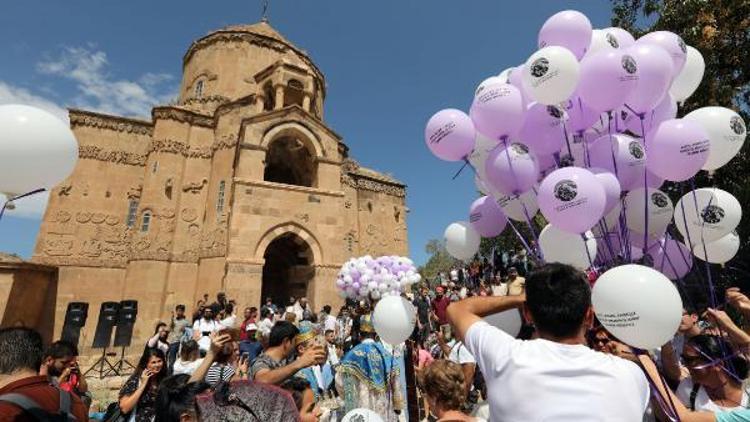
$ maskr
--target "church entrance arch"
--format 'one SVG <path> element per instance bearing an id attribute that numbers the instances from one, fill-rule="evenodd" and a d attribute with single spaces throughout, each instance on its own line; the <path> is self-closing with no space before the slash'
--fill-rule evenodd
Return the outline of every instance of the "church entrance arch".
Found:
<path id="1" fill-rule="evenodd" d="M 308 286 L 314 275 L 314 255 L 312 249 L 306 240 L 295 233 L 288 232 L 278 236 L 271 241 L 265 249 L 263 256 L 264 260 L 261 295 L 263 302 L 268 297 L 272 297 L 274 304 L 287 305 L 290 296 L 297 298 L 308 296 Z"/>

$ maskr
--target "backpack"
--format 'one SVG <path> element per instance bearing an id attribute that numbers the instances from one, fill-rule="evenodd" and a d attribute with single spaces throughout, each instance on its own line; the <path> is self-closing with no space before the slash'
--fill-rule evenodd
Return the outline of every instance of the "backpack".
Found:
<path id="1" fill-rule="evenodd" d="M 57 413 L 51 413 L 39 406 L 35 401 L 24 395 L 19 393 L 11 393 L 0 395 L 0 401 L 10 403 L 23 410 L 26 414 L 30 415 L 39 421 L 63 422 L 76 421 L 76 417 L 71 412 L 71 397 L 69 392 L 58 389 L 59 393 L 59 408 Z"/>

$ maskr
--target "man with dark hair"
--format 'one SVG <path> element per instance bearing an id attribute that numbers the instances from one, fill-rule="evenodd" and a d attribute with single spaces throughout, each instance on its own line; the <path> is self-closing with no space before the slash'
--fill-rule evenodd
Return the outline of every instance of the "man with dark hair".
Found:
<path id="1" fill-rule="evenodd" d="M 583 273 L 567 265 L 552 263 L 538 268 L 526 279 L 525 294 L 501 297 L 474 297 L 451 304 L 448 309 L 448 318 L 456 333 L 476 359 L 479 367 L 485 377 L 492 419 L 515 421 L 641 420 L 650 396 L 649 386 L 642 371 L 632 362 L 591 350 L 585 344 L 585 333 L 591 326 L 594 318 L 589 285 Z M 486 316 L 506 311 L 514 312 L 521 307 L 525 319 L 536 326 L 538 338 L 530 341 L 517 340 L 481 319 Z"/>
<path id="2" fill-rule="evenodd" d="M 186 330 L 189 330 L 191 326 L 185 315 L 185 305 L 181 304 L 178 304 L 173 312 L 169 328 L 170 330 L 167 340 L 169 347 L 167 355 L 168 361 L 168 367 L 170 374 L 172 371 L 182 339 L 186 336 Z"/>
<path id="3" fill-rule="evenodd" d="M 81 376 L 79 365 L 77 359 L 79 353 L 77 347 L 73 344 L 64 340 L 60 340 L 51 344 L 48 348 L 43 357 L 43 361 L 40 370 L 40 375 L 47 375 L 51 383 L 68 392 L 76 394 L 84 403 L 88 407 L 92 399 L 88 394 L 88 386 L 85 377 Z"/>
<path id="4" fill-rule="evenodd" d="M 272 384 L 279 384 L 299 371 L 303 369 L 325 360 L 325 350 L 321 348 L 310 348 L 294 360 L 290 361 L 295 349 L 295 338 L 299 333 L 299 329 L 291 323 L 284 321 L 279 321 L 273 327 L 269 336 L 267 349 L 256 358 L 250 370 L 250 378 L 256 381 Z"/>
<path id="5" fill-rule="evenodd" d="M 70 420 L 87 421 L 87 410 L 80 398 L 50 384 L 48 377 L 39 373 L 42 362 L 43 352 L 42 338 L 37 332 L 29 328 L 15 327 L 0 329 L 0 417 L 4 420 L 22 422 L 29 422 L 43 420 L 53 420 L 64 415 Z"/>

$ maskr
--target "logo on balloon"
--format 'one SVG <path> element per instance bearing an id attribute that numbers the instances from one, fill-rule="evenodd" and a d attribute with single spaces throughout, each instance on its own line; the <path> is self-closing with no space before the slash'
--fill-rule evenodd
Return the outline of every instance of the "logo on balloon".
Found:
<path id="1" fill-rule="evenodd" d="M 732 129 L 737 135 L 741 135 L 745 133 L 745 128 L 744 123 L 740 117 L 738 116 L 733 116 L 730 120 L 730 124 Z"/>
<path id="2" fill-rule="evenodd" d="M 519 155 L 524 155 L 529 153 L 529 150 L 527 146 L 523 144 L 517 143 L 511 144 L 511 148 L 513 152 Z"/>
<path id="3" fill-rule="evenodd" d="M 605 37 L 606 37 L 606 41 L 614 48 L 619 48 L 619 43 L 616 38 L 615 36 L 610 33 L 607 33 Z"/>
<path id="4" fill-rule="evenodd" d="M 701 213 L 701 216 L 704 222 L 710 224 L 718 224 L 723 219 L 725 215 L 725 211 L 721 207 L 714 205 L 709 205 L 705 207 Z"/>
<path id="5" fill-rule="evenodd" d="M 622 58 L 621 62 L 622 66 L 626 71 L 629 74 L 634 74 L 637 70 L 637 66 L 635 61 L 632 56 L 628 55 L 623 55 Z"/>
<path id="6" fill-rule="evenodd" d="M 566 179 L 559 182 L 555 185 L 554 190 L 554 196 L 559 200 L 564 202 L 568 202 L 576 198 L 577 194 L 577 186 L 575 182 L 571 180 Z"/>
<path id="7" fill-rule="evenodd" d="M 687 53 L 687 48 L 686 44 L 682 38 L 678 36 L 678 44 L 683 53 Z"/>
<path id="8" fill-rule="evenodd" d="M 356 414 L 349 419 L 350 421 L 351 422 L 366 422 L 366 420 L 364 416 L 360 414 Z"/>
<path id="9" fill-rule="evenodd" d="M 531 66 L 530 71 L 531 75 L 537 78 L 544 76 L 548 72 L 549 68 L 549 60 L 543 57 L 534 61 Z"/>
<path id="10" fill-rule="evenodd" d="M 558 119 L 562 118 L 563 115 L 561 110 L 557 107 L 549 105 L 548 107 L 547 105 L 547 111 L 549 115 L 553 117 Z"/>
<path id="11" fill-rule="evenodd" d="M 669 202 L 667 198 L 664 194 L 658 192 L 651 194 L 651 200 L 653 204 L 659 208 L 664 208 L 668 206 Z"/>
<path id="12" fill-rule="evenodd" d="M 644 157 L 644 153 L 643 148 L 640 143 L 636 141 L 633 141 L 629 143 L 629 151 L 632 156 L 637 159 L 641 159 Z"/>

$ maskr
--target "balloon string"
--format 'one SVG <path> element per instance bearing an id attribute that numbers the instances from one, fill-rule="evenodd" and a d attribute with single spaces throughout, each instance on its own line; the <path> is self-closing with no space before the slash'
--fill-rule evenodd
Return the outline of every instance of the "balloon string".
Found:
<path id="1" fill-rule="evenodd" d="M 667 244 L 670 239 L 675 243 L 678 250 L 682 255 L 682 250 L 676 240 L 669 235 L 666 235 L 663 242 L 658 243 L 662 251 L 662 258 L 658 268 L 660 272 L 664 266 L 664 262 L 666 261 L 677 279 L 677 286 L 682 292 L 683 297 L 687 298 L 692 309 L 695 309 L 694 303 L 691 297 L 688 293 L 687 288 L 683 279 L 679 274 L 676 267 L 667 253 Z M 686 260 L 687 267 L 691 267 Z"/>
<path id="2" fill-rule="evenodd" d="M 463 171 L 468 164 L 469 166 L 469 160 L 466 158 L 464 158 L 464 163 L 460 168 L 454 175 L 451 180 L 455 180 Z"/>
<path id="3" fill-rule="evenodd" d="M 667 385 L 665 380 L 661 373 L 657 372 L 659 380 L 658 381 L 661 382 L 662 386 L 667 393 L 667 398 L 665 399 L 661 393 L 655 381 L 650 376 L 645 375 L 650 387 L 652 395 L 667 418 L 671 421 L 676 422 L 680 421 L 679 415 L 669 393 L 670 389 Z M 637 364 L 646 375 L 646 371 L 640 359 L 635 360 Z M 643 350 L 634 349 L 635 355 L 645 354 Z"/>
<path id="4" fill-rule="evenodd" d="M 593 261 L 591 257 L 591 254 L 588 247 L 588 239 L 583 232 L 580 235 L 583 240 L 583 246 L 586 252 L 590 266 L 590 269 L 594 270 L 595 266 Z"/>
<path id="5" fill-rule="evenodd" d="M 697 197 L 694 176 L 690 180 L 692 191 L 692 197 L 693 197 L 696 214 L 702 220 L 700 237 L 705 259 L 705 266 L 710 298 L 712 303 L 712 307 L 716 307 L 715 289 L 713 284 L 711 268 L 708 259 L 706 244 L 704 236 L 704 232 L 705 220 L 698 208 Z M 715 195 L 711 195 L 707 207 L 710 207 Z"/>
<path id="6" fill-rule="evenodd" d="M 538 250 L 536 254 L 543 263 L 544 261 L 544 257 L 539 243 L 539 239 L 534 229 L 533 223 L 526 206 L 523 200 L 520 199 L 520 196 L 517 195 L 517 197 L 522 206 L 526 220 L 529 229 L 534 237 L 536 244 Z"/>
<path id="7" fill-rule="evenodd" d="M 649 200 L 648 189 L 648 170 L 646 165 L 644 163 L 644 219 L 645 223 L 644 238 L 644 244 L 642 250 L 645 259 L 648 252 L 648 246 L 649 223 L 648 204 Z M 644 124 L 644 116 L 642 113 L 638 115 L 643 135 L 643 146 L 646 153 L 646 157 L 648 157 L 648 152 L 646 148 L 646 142 Z M 627 108 L 630 109 L 630 107 L 626 105 Z"/>
<path id="8" fill-rule="evenodd" d="M 682 199 L 685 195 L 685 184 L 680 184 L 680 191 L 681 199 L 679 202 L 682 213 L 682 218 L 685 229 L 685 235 L 688 241 L 688 245 L 692 253 L 694 247 L 694 243 L 692 241 L 686 215 L 684 202 Z M 701 277 L 701 281 L 705 282 L 704 278 L 700 271 L 693 271 Z M 680 248 L 680 253 L 684 260 L 687 265 L 688 263 L 687 259 L 682 251 Z M 677 224 L 676 220 L 674 224 Z"/>
<path id="9" fill-rule="evenodd" d="M 569 156 L 573 158 L 569 137 L 566 125 L 564 119 L 560 119 L 563 128 L 563 132 Z"/>
<path id="10" fill-rule="evenodd" d="M 629 262 L 631 261 L 629 240 L 626 227 L 626 218 L 625 214 L 626 208 L 625 201 L 621 199 L 622 206 L 619 219 L 620 225 L 620 229 L 623 233 L 623 238 L 627 242 L 621 243 L 622 253 L 623 257 Z M 615 146 L 612 140 L 612 111 L 607 111 L 608 119 L 608 140 L 610 143 L 610 149 L 612 161 L 615 172 L 615 176 L 619 179 L 619 173 L 617 163 L 615 156 Z"/>
<path id="11" fill-rule="evenodd" d="M 513 223 L 509 217 L 508 219 L 508 223 L 522 244 L 529 254 L 530 256 L 534 257 L 535 255 L 533 251 L 530 246 Z"/>
<path id="12" fill-rule="evenodd" d="M 580 138 L 580 142 L 583 144 L 584 148 L 584 163 L 587 168 L 591 168 L 591 163 L 589 147 L 587 142 L 585 141 L 583 131 L 579 131 L 578 135 Z M 575 141 L 575 136 L 574 139 Z"/>
<path id="13" fill-rule="evenodd" d="M 0 220 L 1 220 L 9 204 L 16 200 L 20 199 L 40 193 L 45 191 L 45 188 L 41 188 L 35 190 L 6 199 L 6 200 L 3 204 L 2 209 L 0 209 Z"/>
<path id="14" fill-rule="evenodd" d="M 599 223 L 600 230 L 601 230 L 605 233 L 604 240 L 609 253 L 610 259 L 614 267 L 615 255 L 614 250 L 612 246 L 612 242 L 611 242 L 609 230 L 608 231 L 606 220 L 603 218 Z"/>

